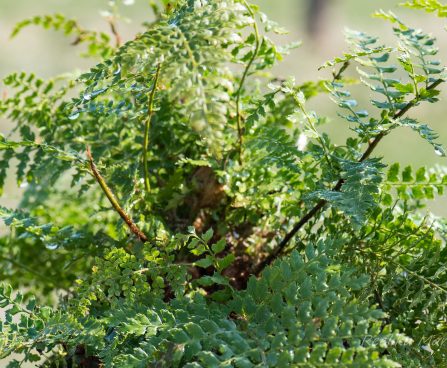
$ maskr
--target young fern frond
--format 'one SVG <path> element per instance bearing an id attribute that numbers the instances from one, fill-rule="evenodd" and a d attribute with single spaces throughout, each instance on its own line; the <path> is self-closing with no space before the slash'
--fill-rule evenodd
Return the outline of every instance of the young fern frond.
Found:
<path id="1" fill-rule="evenodd" d="M 411 0 L 409 1 L 405 1 L 407 2 L 401 4 L 401 6 L 417 9 L 422 9 L 430 13 L 436 13 L 438 17 L 447 17 L 447 5 L 442 4 L 442 3 L 437 0 Z"/>
<path id="2" fill-rule="evenodd" d="M 187 1 L 169 18 L 159 22 L 136 39 L 124 45 L 113 60 L 107 64 L 101 64 L 82 77 L 88 87 L 81 98 L 73 100 L 73 109 L 78 113 L 96 111 L 101 107 L 93 102 L 105 93 L 109 94 L 120 88 L 123 83 L 127 85 L 131 94 L 135 93 L 136 105 L 132 112 L 135 119 L 146 114 L 149 105 L 145 83 L 140 76 L 142 72 L 150 78 L 156 75 L 156 66 L 162 63 L 164 68 L 158 83 L 164 90 L 169 89 L 170 103 L 188 119 L 192 128 L 208 137 L 210 141 L 218 139 L 227 115 L 227 104 L 230 99 L 231 72 L 225 64 L 232 60 L 231 49 L 239 43 L 238 29 L 245 27 L 249 24 L 243 15 L 246 10 L 242 5 L 235 1 L 220 3 L 213 2 L 205 3 Z M 134 50 L 152 50 L 142 55 Z M 124 69 L 123 64 L 132 66 Z"/>
<path id="3" fill-rule="evenodd" d="M 83 54 L 83 56 L 90 57 L 97 57 L 106 58 L 112 55 L 114 48 L 110 43 L 111 39 L 110 35 L 104 32 L 99 32 L 83 29 L 75 19 L 68 19 L 62 14 L 53 14 L 55 15 L 36 16 L 26 19 L 16 24 L 11 34 L 11 37 L 15 37 L 26 28 L 33 25 L 42 27 L 45 29 L 52 29 L 56 31 L 62 31 L 65 36 L 73 36 L 76 38 L 72 41 L 72 45 L 87 44 L 87 52 Z"/>
<path id="4" fill-rule="evenodd" d="M 146 192 L 150 192 L 150 185 L 148 163 L 149 135 L 150 127 L 150 123 L 153 115 L 154 105 L 154 100 L 155 96 L 158 86 L 158 82 L 160 74 L 161 68 L 161 64 L 159 64 L 155 75 L 152 90 L 149 98 L 148 105 L 149 103 L 148 110 L 148 114 L 147 118 L 145 122 L 144 134 L 143 151 L 144 178 L 145 188 Z"/>

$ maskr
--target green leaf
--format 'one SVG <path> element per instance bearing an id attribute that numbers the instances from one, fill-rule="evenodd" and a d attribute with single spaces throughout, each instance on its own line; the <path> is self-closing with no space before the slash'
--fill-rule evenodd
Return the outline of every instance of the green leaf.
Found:
<path id="1" fill-rule="evenodd" d="M 206 233 L 202 235 L 202 238 L 205 243 L 208 243 L 211 239 L 212 238 L 214 233 L 212 228 L 211 228 L 209 229 L 208 229 Z"/>
<path id="2" fill-rule="evenodd" d="M 221 252 L 225 249 L 226 245 L 226 243 L 225 239 L 221 239 L 216 243 L 212 245 L 212 251 L 216 254 L 220 253 Z"/>
<path id="3" fill-rule="evenodd" d="M 213 260 L 211 257 L 207 256 L 207 257 L 194 262 L 194 266 L 195 265 L 202 268 L 207 268 L 213 265 Z"/>
<path id="4" fill-rule="evenodd" d="M 387 180 L 390 182 L 397 182 L 399 181 L 399 177 L 400 167 L 399 163 L 395 163 L 391 165 L 388 171 Z"/>
<path id="5" fill-rule="evenodd" d="M 231 265 L 234 261 L 235 259 L 235 255 L 231 253 L 222 258 L 218 259 L 217 265 L 218 263 L 218 269 L 221 271 L 225 269 Z"/>

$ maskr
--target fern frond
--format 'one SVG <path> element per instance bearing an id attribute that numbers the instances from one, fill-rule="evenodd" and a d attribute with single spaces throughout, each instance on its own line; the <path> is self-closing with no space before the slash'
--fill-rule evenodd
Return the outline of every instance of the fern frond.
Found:
<path id="1" fill-rule="evenodd" d="M 340 160 L 341 176 L 343 179 L 343 184 L 340 191 L 320 190 L 316 191 L 310 195 L 310 198 L 317 198 L 326 200 L 328 202 L 351 218 L 355 225 L 359 225 L 365 222 L 368 213 L 378 205 L 374 197 L 379 193 L 379 188 L 382 181 L 381 169 L 385 166 L 378 160 L 366 160 L 362 162 L 353 162 Z"/>
<path id="2" fill-rule="evenodd" d="M 22 323 L 25 319 L 48 341 L 64 341 L 71 346 L 80 341 L 88 344 L 87 348 L 104 358 L 105 363 L 143 367 L 156 362 L 171 366 L 210 367 L 225 364 L 252 367 L 259 365 L 267 367 L 287 366 L 326 367 L 338 367 L 341 360 L 346 367 L 355 367 L 360 364 L 364 367 L 395 367 L 396 363 L 378 353 L 396 345 L 407 344 L 410 340 L 381 326 L 384 315 L 382 311 L 359 304 L 354 295 L 369 279 L 332 263 L 324 251 L 329 244 L 319 243 L 315 249 L 309 245 L 305 258 L 294 252 L 289 259 L 276 262 L 266 270 L 261 280 L 251 279 L 246 291 L 235 292 L 227 311 L 223 310 L 217 303 L 209 302 L 199 295 L 178 298 L 167 304 L 159 300 L 148 301 L 149 305 L 137 303 L 117 303 L 115 308 L 98 316 L 78 317 L 71 315 L 62 324 L 58 313 L 48 311 L 43 315 L 38 309 L 33 320 L 24 317 L 19 325 L 9 319 L 5 327 L 17 329 L 30 338 Z M 22 308 L 18 299 L 16 309 L 7 315 L 27 315 L 29 310 Z M 0 292 L 0 303 L 9 304 L 10 289 L 6 288 L 4 293 Z M 112 263 L 123 262 L 122 255 L 114 251 L 114 256 L 107 259 Z M 109 282 L 110 292 L 119 291 L 116 283 Z M 134 348 L 128 349 L 128 341 L 139 340 Z M 82 318 L 84 330 L 81 334 L 76 333 Z M 21 344 L 33 346 L 33 341 L 21 340 Z M 2 340 L 4 345 L 11 346 L 15 342 Z M 98 273 L 98 277 L 108 277 Z"/>
<path id="3" fill-rule="evenodd" d="M 424 166 L 415 171 L 409 166 L 405 167 L 402 171 L 400 165 L 396 163 L 389 168 L 386 181 L 384 184 L 385 189 L 390 190 L 395 189 L 399 197 L 404 200 L 413 200 L 435 199 L 435 194 L 439 195 L 443 195 L 447 184 L 447 175 L 444 170 L 438 169 L 433 169 L 427 170 Z"/>
<path id="4" fill-rule="evenodd" d="M 170 91 L 170 103 L 184 115 L 192 128 L 206 136 L 211 140 L 217 140 L 223 128 L 227 112 L 227 105 L 230 100 L 232 74 L 225 64 L 232 60 L 231 49 L 242 40 L 237 30 L 250 24 L 254 20 L 244 16 L 247 9 L 236 1 L 214 2 L 185 1 L 183 5 L 169 18 L 156 24 L 150 30 L 123 46 L 113 60 L 98 66 L 82 77 L 88 87 L 80 98 L 73 101 L 76 111 L 87 111 L 93 100 L 106 92 L 110 93 L 123 84 L 130 86 L 130 91 L 137 91 L 139 95 L 139 110 L 147 107 L 146 94 L 141 94 L 147 89 L 138 76 L 143 72 L 150 80 L 155 73 L 155 66 L 161 64 L 159 84 Z M 139 116 L 142 112 L 137 110 L 133 113 Z M 124 65 L 132 66 L 125 69 Z M 145 50 L 151 50 L 148 54 Z"/>
<path id="5" fill-rule="evenodd" d="M 413 119 L 407 118 L 398 120 L 398 124 L 405 127 L 408 127 L 419 134 L 421 138 L 425 140 L 433 146 L 435 153 L 439 156 L 445 157 L 446 155 L 445 151 L 442 145 L 436 142 L 439 137 L 439 135 L 431 129 L 428 125 L 419 123 L 419 122 Z"/>
<path id="6" fill-rule="evenodd" d="M 23 20 L 16 24 L 11 34 L 11 37 L 15 37 L 26 28 L 33 25 L 42 27 L 45 29 L 52 29 L 56 31 L 62 31 L 65 36 L 74 36 L 75 38 L 72 43 L 72 45 L 87 44 L 88 50 L 83 56 L 95 56 L 99 55 L 103 58 L 110 57 L 113 51 L 113 46 L 110 45 L 111 38 L 107 33 L 93 31 L 82 28 L 75 19 L 70 19 L 61 14 L 58 13 L 53 15 L 36 16 Z"/>
<path id="7" fill-rule="evenodd" d="M 287 133 L 282 128 L 271 126 L 264 126 L 255 130 L 254 130 L 252 135 L 248 136 L 246 144 L 249 151 L 253 153 L 252 162 L 256 165 L 271 167 L 275 167 L 279 169 L 285 168 L 289 171 L 296 173 L 301 172 L 298 163 L 302 154 L 298 149 Z"/>
<path id="8" fill-rule="evenodd" d="M 415 9 L 422 9 L 430 13 L 436 13 L 438 17 L 443 17 L 441 18 L 447 17 L 447 5 L 445 5 L 441 3 L 437 0 L 410 0 L 400 4 L 402 6 Z"/>

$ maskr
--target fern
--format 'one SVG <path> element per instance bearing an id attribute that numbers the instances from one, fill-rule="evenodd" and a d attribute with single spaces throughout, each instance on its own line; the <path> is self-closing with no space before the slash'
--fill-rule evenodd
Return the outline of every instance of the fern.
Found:
<path id="1" fill-rule="evenodd" d="M 417 9 L 422 9 L 428 12 L 435 12 L 440 17 L 446 17 L 447 15 L 447 6 L 443 4 L 436 0 L 411 0 L 413 1 L 408 1 L 400 5 L 407 7 Z"/>
<path id="2" fill-rule="evenodd" d="M 142 72 L 149 77 L 154 76 L 156 66 L 160 66 L 160 83 L 170 90 L 170 103 L 178 108 L 181 100 L 183 113 L 189 121 L 192 128 L 209 135 L 214 126 L 214 131 L 222 129 L 231 92 L 229 89 L 231 74 L 225 63 L 232 60 L 231 49 L 242 40 L 235 29 L 247 26 L 249 21 L 240 16 L 247 10 L 240 4 L 227 2 L 221 4 L 189 1 L 168 19 L 159 23 L 152 29 L 126 45 L 119 51 L 118 56 L 107 64 L 99 65 L 89 73 L 84 74 L 82 78 L 88 86 L 81 98 L 74 101 L 75 114 L 85 111 L 101 113 L 103 105 L 95 103 L 96 98 L 106 92 L 114 92 L 114 86 L 119 86 L 123 83 L 127 85 L 130 92 L 136 96 L 138 107 L 132 113 L 134 119 L 145 114 L 147 103 L 144 83 L 137 81 Z M 153 52 L 142 57 L 134 51 L 153 48 Z M 123 69 L 122 64 L 133 66 L 129 70 Z"/>
<path id="3" fill-rule="evenodd" d="M 82 336 L 89 336 L 91 353 L 103 357 L 106 364 L 139 367 L 160 363 L 170 366 L 210 367 L 225 364 L 250 367 L 258 365 L 265 366 L 291 365 L 302 366 L 359 366 L 395 366 L 390 360 L 378 357 L 376 345 L 369 342 L 381 340 L 381 349 L 407 341 L 404 337 L 381 328 L 379 320 L 384 313 L 358 304 L 353 294 L 367 284 L 367 278 L 363 276 L 354 276 L 352 271 L 340 271 L 340 267 L 331 263 L 325 252 L 326 245 L 322 243 L 315 249 L 308 247 L 306 260 L 296 252 L 291 255 L 290 260 L 278 262 L 265 271 L 263 280 L 250 279 L 246 292 L 235 292 L 226 311 L 217 304 L 209 303 L 200 295 L 187 298 L 181 297 L 168 304 L 156 300 L 149 304 L 132 304 L 119 302 L 114 309 L 93 318 L 91 310 L 86 321 L 82 322 L 82 317 L 71 316 L 62 324 L 57 313 L 48 311 L 42 312 L 38 311 L 34 323 L 39 319 L 43 325 L 34 324 L 32 329 L 47 340 L 56 343 L 61 338 L 71 346 L 75 346 Z M 31 308 L 20 308 L 20 298 L 16 297 L 13 302 L 18 306 L 7 312 L 8 316 L 18 314 L 26 316 Z M 8 323 L 6 327 L 25 332 L 28 318 L 24 317 L 19 324 Z M 7 288 L 0 294 L 2 303 L 9 303 L 11 290 Z M 116 286 L 110 282 L 109 295 L 116 293 Z M 8 341 L 5 346 L 24 343 L 28 341 Z M 128 343 L 134 340 L 140 341 L 129 351 Z M 81 325 L 88 329 L 82 332 L 77 330 Z M 120 267 L 128 269 L 124 264 L 120 262 Z"/>
<path id="4" fill-rule="evenodd" d="M 45 29 L 52 29 L 63 32 L 65 36 L 75 36 L 74 40 L 72 41 L 72 45 L 76 45 L 86 43 L 89 51 L 83 55 L 86 56 L 99 56 L 102 58 L 110 57 L 113 51 L 113 46 L 110 45 L 111 37 L 106 33 L 87 30 L 82 28 L 75 19 L 68 19 L 62 14 L 53 14 L 55 15 L 36 16 L 19 22 L 14 28 L 11 34 L 11 37 L 15 37 L 27 27 L 33 25 L 42 27 Z"/>
<path id="5" fill-rule="evenodd" d="M 14 34 L 34 25 L 62 32 L 87 46 L 87 55 L 98 60 L 88 71 L 47 79 L 17 72 L 3 79 L 9 93 L 0 102 L 0 114 L 15 123 L 12 133 L 0 139 L 0 189 L 11 175 L 24 190 L 18 209 L 0 208 L 0 216 L 8 229 L 0 237 L 0 307 L 4 313 L 0 327 L 0 359 L 5 367 L 20 367 L 28 363 L 45 367 L 421 367 L 442 366 L 446 360 L 447 222 L 431 213 L 429 203 L 445 193 L 446 168 L 403 168 L 375 155 L 384 137 L 401 128 L 410 128 L 440 156 L 445 155 L 437 133 L 426 123 L 410 116 L 419 105 L 439 103 L 446 73 L 439 59 L 436 37 L 407 25 L 393 13 L 381 11 L 375 15 L 391 23 L 396 43 L 389 45 L 366 33 L 347 30 L 348 51 L 323 65 L 334 70 L 322 79 L 297 85 L 292 79 L 277 79 L 269 71 L 294 45 L 276 46 L 271 37 L 286 32 L 246 0 L 151 1 L 156 20 L 143 24 L 143 31 L 124 44 L 119 33 L 119 6 L 113 1 L 107 17 L 110 33 L 83 29 L 75 20 L 61 15 L 30 17 L 17 25 Z M 334 101 L 340 114 L 334 120 L 309 109 L 308 100 L 319 94 Z M 352 131 L 344 144 L 334 144 L 322 125 L 330 123 Z M 443 15 L 443 5 L 436 1 L 411 1 L 403 5 Z M 357 94 L 362 87 L 373 97 L 363 102 Z"/>
<path id="6" fill-rule="evenodd" d="M 423 166 L 414 173 L 412 168 L 409 165 L 400 172 L 400 164 L 393 164 L 389 169 L 387 176 L 387 180 L 386 184 L 391 188 L 395 188 L 401 198 L 406 199 L 414 198 L 415 199 L 435 199 L 435 194 L 444 195 L 444 185 L 447 181 L 447 178 L 443 170 L 437 169 L 428 170 Z M 407 193 L 407 191 L 411 191 L 411 198 Z"/>
<path id="7" fill-rule="evenodd" d="M 341 170 L 341 174 L 343 178 L 343 184 L 340 191 L 334 191 L 320 190 L 313 193 L 311 197 L 316 197 L 327 201 L 350 217 L 351 217 L 354 223 L 358 224 L 362 224 L 366 219 L 368 212 L 375 208 L 377 202 L 374 197 L 378 194 L 380 184 L 382 180 L 379 170 L 384 166 L 375 160 L 367 160 L 360 163 L 345 161 L 340 162 Z"/>

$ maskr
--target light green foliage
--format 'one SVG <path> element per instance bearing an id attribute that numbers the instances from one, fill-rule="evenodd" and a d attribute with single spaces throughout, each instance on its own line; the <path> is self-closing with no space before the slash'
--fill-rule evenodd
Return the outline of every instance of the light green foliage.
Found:
<path id="1" fill-rule="evenodd" d="M 444 185 L 447 181 L 447 174 L 443 171 L 445 170 L 435 169 L 428 170 L 424 167 L 419 168 L 415 173 L 409 165 L 401 171 L 399 164 L 395 163 L 389 168 L 387 176 L 387 182 L 388 190 L 394 188 L 401 199 L 412 199 L 416 200 L 423 199 L 434 199 L 436 194 L 439 195 L 444 195 Z"/>
<path id="2" fill-rule="evenodd" d="M 428 12 L 434 12 L 440 17 L 447 17 L 447 5 L 445 5 L 441 3 L 437 0 L 413 0 L 400 4 L 403 6 L 416 9 L 422 9 Z"/>
<path id="3" fill-rule="evenodd" d="M 111 38 L 106 32 L 99 32 L 83 29 L 75 19 L 67 19 L 63 14 L 53 14 L 55 15 L 36 16 L 19 22 L 12 31 L 11 37 L 15 37 L 24 30 L 23 29 L 32 25 L 43 27 L 45 29 L 52 29 L 57 31 L 61 31 L 67 36 L 74 36 L 73 44 L 86 44 L 88 49 L 84 56 L 92 57 L 93 56 L 99 56 L 102 58 L 110 57 L 113 51 L 113 46 L 110 46 Z"/>
<path id="4" fill-rule="evenodd" d="M 13 34 L 32 24 L 61 31 L 87 46 L 87 55 L 100 60 L 81 75 L 68 74 L 47 80 L 25 73 L 14 73 L 3 80 L 8 93 L 0 100 L 0 113 L 15 124 L 12 133 L 0 139 L 0 189 L 11 174 L 25 191 L 18 209 L 0 208 L 0 217 L 10 231 L 0 237 L 0 306 L 6 313 L 0 324 L 0 359 L 10 368 L 29 363 L 44 367 L 425 367 L 442 366 L 447 360 L 447 251 L 447 222 L 429 212 L 426 204 L 444 194 L 447 176 L 446 168 L 401 168 L 397 162 L 387 167 L 375 153 L 383 138 L 401 128 L 411 128 L 441 156 L 446 154 L 435 131 L 410 115 L 420 105 L 442 102 L 439 86 L 445 81 L 445 69 L 437 58 L 436 38 L 403 23 L 395 14 L 381 11 L 375 15 L 391 23 L 397 42 L 384 46 L 378 38 L 356 31 L 346 32 L 350 50 L 322 66 L 335 69 L 328 79 L 296 85 L 293 79 L 276 79 L 270 70 L 293 45 L 276 46 L 269 36 L 285 32 L 246 0 L 150 1 L 155 15 L 131 41 L 121 43 L 118 2 L 110 2 L 109 33 L 84 30 L 76 21 L 61 15 L 33 17 L 18 24 Z M 351 129 L 351 135 L 343 145 L 335 145 L 320 127 L 330 120 L 309 109 L 308 100 L 326 92 L 339 108 L 338 129 Z M 444 6 L 436 1 L 412 1 L 405 5 L 444 15 Z M 361 106 L 353 91 L 364 87 L 373 97 Z M 351 67 L 356 77 L 344 76 Z"/>
<path id="5" fill-rule="evenodd" d="M 220 132 L 224 129 L 230 96 L 234 91 L 232 72 L 227 63 L 249 59 L 254 52 L 245 50 L 256 40 L 252 34 L 243 44 L 241 31 L 256 20 L 246 15 L 247 9 L 245 5 L 234 1 L 202 3 L 190 1 L 187 5 L 180 7 L 176 14 L 166 19 L 162 19 L 147 31 L 121 48 L 115 58 L 98 66 L 81 77 L 88 86 L 81 97 L 73 101 L 73 117 L 82 112 L 96 113 L 102 116 L 109 115 L 124 114 L 131 120 L 144 120 L 148 105 L 148 87 L 144 81 L 154 76 L 158 65 L 161 69 L 159 83 L 168 94 L 160 92 L 158 99 L 167 98 L 167 103 L 188 121 L 192 129 L 205 135 L 213 143 L 223 137 Z M 269 44 L 266 39 L 262 44 L 259 57 L 277 57 L 276 52 L 269 49 Z M 128 96 L 134 99 L 135 103 L 112 94 L 116 92 L 121 96 L 125 89 Z M 100 99 L 104 95 L 114 96 L 113 101 Z M 254 65 L 260 69 L 264 67 L 262 63 Z"/>

